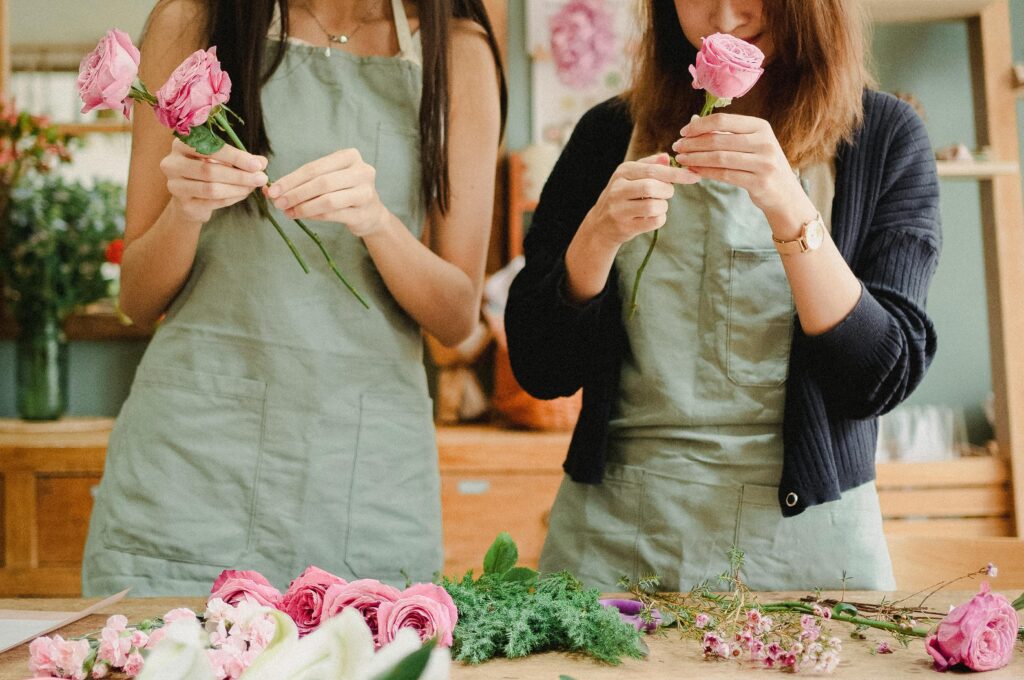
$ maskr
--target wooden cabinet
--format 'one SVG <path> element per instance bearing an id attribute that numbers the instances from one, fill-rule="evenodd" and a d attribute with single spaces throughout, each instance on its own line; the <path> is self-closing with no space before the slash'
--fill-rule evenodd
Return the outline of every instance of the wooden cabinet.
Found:
<path id="1" fill-rule="evenodd" d="M 25 596 L 77 596 L 80 592 L 80 566 L 92 504 L 91 490 L 100 480 L 112 420 L 107 418 L 69 418 L 51 423 L 36 423 L 14 420 L 0 420 L 0 492 L 3 515 L 0 525 L 0 597 Z"/>

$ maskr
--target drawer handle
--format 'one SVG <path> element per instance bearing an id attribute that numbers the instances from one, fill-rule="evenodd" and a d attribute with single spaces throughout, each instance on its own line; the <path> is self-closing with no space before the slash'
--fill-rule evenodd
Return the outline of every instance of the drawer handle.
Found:
<path id="1" fill-rule="evenodd" d="M 460 480 L 457 485 L 458 493 L 464 495 L 481 495 L 487 493 L 490 489 L 491 483 L 486 480 Z"/>

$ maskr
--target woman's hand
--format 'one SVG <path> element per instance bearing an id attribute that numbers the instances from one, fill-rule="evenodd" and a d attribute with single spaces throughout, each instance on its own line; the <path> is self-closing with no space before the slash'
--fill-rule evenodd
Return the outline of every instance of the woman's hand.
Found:
<path id="1" fill-rule="evenodd" d="M 375 185 L 376 169 L 363 160 L 357 149 L 351 148 L 340 150 L 306 164 L 277 180 L 265 191 L 276 207 L 284 211 L 287 216 L 294 219 L 342 222 L 356 237 L 365 237 L 384 229 L 389 223 L 390 213 L 380 200 Z"/>
<path id="2" fill-rule="evenodd" d="M 681 138 L 672 145 L 676 161 L 704 178 L 718 180 L 744 188 L 755 205 L 771 218 L 788 207 L 806 202 L 806 196 L 768 121 L 755 117 L 723 113 L 717 113 L 701 118 L 695 116 L 680 132 Z"/>
<path id="3" fill-rule="evenodd" d="M 625 161 L 617 167 L 586 219 L 592 231 L 606 241 L 618 247 L 639 235 L 659 228 L 665 224 L 668 208 L 668 200 L 674 195 L 674 184 L 692 184 L 698 182 L 700 177 L 686 168 L 670 167 L 668 153 L 660 153 L 635 161 Z"/>
<path id="4" fill-rule="evenodd" d="M 267 158 L 250 154 L 226 144 L 220 150 L 208 156 L 199 153 L 176 138 L 172 143 L 171 152 L 160 161 L 160 169 L 166 177 L 167 188 L 171 195 L 171 199 L 186 217 L 200 223 L 208 222 L 213 211 L 242 201 L 257 188 L 266 184 L 267 176 L 263 171 L 267 165 Z"/>

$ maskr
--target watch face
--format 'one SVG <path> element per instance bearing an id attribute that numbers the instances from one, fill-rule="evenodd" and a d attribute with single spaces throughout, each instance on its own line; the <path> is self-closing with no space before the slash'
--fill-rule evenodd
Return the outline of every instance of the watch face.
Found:
<path id="1" fill-rule="evenodd" d="M 815 220 L 808 224 L 805 233 L 806 242 L 808 250 L 816 250 L 821 246 L 824 239 L 824 228 L 821 220 Z"/>

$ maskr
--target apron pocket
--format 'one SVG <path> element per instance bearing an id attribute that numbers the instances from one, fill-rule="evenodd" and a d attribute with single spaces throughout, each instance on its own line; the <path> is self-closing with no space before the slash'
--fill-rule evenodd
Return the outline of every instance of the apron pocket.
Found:
<path id="1" fill-rule="evenodd" d="M 112 451 L 104 477 L 109 477 L 111 492 L 122 496 L 110 498 L 104 542 L 109 549 L 156 558 L 234 568 L 247 550 L 251 534 L 263 428 L 266 385 L 262 381 L 187 371 L 173 368 L 141 366 L 125 406 L 125 430 L 116 442 L 119 451 Z"/>
<path id="2" fill-rule="evenodd" d="M 428 398 L 398 394 L 363 394 L 361 400 L 359 429 L 352 473 L 347 536 L 345 546 L 345 562 L 356 577 L 375 577 L 393 581 L 404 581 L 403 571 L 414 580 L 429 580 L 443 565 L 439 474 L 432 406 Z"/>
<path id="3" fill-rule="evenodd" d="M 419 155 L 419 131 L 390 127 L 382 123 L 378 126 L 377 146 L 373 164 L 376 171 L 376 188 L 383 204 L 418 238 L 421 233 L 422 207 L 422 196 Z"/>
<path id="4" fill-rule="evenodd" d="M 793 321 L 793 303 L 789 285 L 780 258 L 775 250 L 752 250 L 732 249 L 729 276 L 729 293 L 726 346 L 726 365 L 728 378 L 739 386 L 777 386 L 783 384 L 787 376 Z"/>

